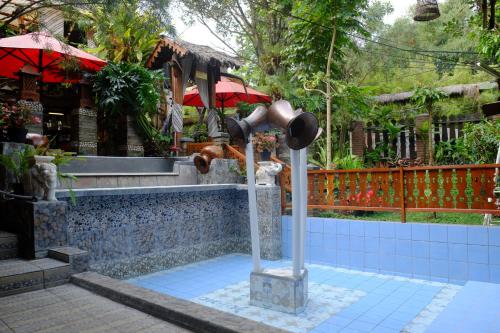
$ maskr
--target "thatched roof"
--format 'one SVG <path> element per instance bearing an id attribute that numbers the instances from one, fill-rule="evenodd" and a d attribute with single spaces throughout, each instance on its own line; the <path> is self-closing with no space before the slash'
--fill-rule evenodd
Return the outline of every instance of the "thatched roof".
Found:
<path id="1" fill-rule="evenodd" d="M 437 88 L 444 92 L 450 97 L 473 96 L 480 92 L 485 90 L 498 89 L 498 84 L 495 82 L 481 82 L 483 83 L 453 85 Z M 408 103 L 413 95 L 413 92 L 400 92 L 402 93 L 389 94 L 385 94 L 373 97 L 375 101 L 381 104 L 398 103 Z"/>
<path id="2" fill-rule="evenodd" d="M 180 58 L 188 54 L 192 54 L 196 60 L 208 63 L 216 64 L 221 67 L 230 68 L 238 68 L 241 66 L 241 62 L 237 59 L 222 52 L 213 49 L 207 46 L 195 44 L 180 40 L 173 40 L 167 37 L 163 37 L 157 44 L 146 64 L 147 67 L 152 68 L 157 68 L 170 59 L 174 52 Z"/>

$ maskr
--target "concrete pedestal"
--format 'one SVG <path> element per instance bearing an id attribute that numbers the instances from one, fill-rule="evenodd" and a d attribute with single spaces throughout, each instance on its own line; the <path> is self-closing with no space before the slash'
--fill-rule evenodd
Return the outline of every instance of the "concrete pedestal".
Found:
<path id="1" fill-rule="evenodd" d="M 291 268 L 282 268 L 278 269 L 266 269 L 258 273 L 252 272 L 250 278 L 250 304 L 260 307 L 282 312 L 293 314 L 298 314 L 304 311 L 308 298 L 308 273 L 307 269 L 302 270 L 300 276 L 294 278 Z"/>

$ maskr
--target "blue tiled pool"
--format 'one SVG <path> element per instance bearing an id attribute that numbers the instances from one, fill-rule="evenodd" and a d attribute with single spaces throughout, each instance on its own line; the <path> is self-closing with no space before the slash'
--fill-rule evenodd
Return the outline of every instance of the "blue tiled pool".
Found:
<path id="1" fill-rule="evenodd" d="M 352 332 L 500 332 L 500 285 L 480 282 L 469 282 L 464 285 L 451 284 L 405 277 L 358 271 L 324 265 L 313 264 L 307 265 L 310 273 L 309 301 L 305 312 L 297 316 L 290 315 L 249 305 L 249 276 L 252 266 L 251 257 L 247 255 L 233 254 L 147 275 L 129 280 L 133 284 L 232 313 L 294 332 L 315 332 L 319 333 Z M 264 267 L 282 267 L 291 265 L 289 261 L 264 261 Z M 474 304 L 474 313 L 487 313 L 487 317 L 468 315 L 469 304 Z M 471 318 L 471 324 L 455 324 L 463 318 Z"/>

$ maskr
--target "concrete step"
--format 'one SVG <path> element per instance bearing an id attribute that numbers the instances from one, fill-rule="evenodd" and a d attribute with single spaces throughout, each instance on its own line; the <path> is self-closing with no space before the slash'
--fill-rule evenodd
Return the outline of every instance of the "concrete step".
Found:
<path id="1" fill-rule="evenodd" d="M 17 258 L 18 254 L 18 240 L 17 235 L 3 231 L 0 231 L 0 260 Z"/>
<path id="2" fill-rule="evenodd" d="M 46 258 L 29 261 L 18 259 L 0 260 L 0 297 L 30 291 L 56 286 L 68 282 L 71 274 L 70 264 L 50 258 Z"/>
<path id="3" fill-rule="evenodd" d="M 59 248 L 48 249 L 48 257 L 70 264 L 72 273 L 78 273 L 83 272 L 88 270 L 89 262 L 89 255 L 88 251 L 82 250 L 72 247 L 57 247 Z"/>

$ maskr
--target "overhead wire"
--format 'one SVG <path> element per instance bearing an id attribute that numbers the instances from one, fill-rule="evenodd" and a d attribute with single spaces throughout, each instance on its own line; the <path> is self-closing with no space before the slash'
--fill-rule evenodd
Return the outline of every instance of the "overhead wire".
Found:
<path id="1" fill-rule="evenodd" d="M 415 54 L 425 57 L 436 59 L 447 62 L 454 62 L 454 59 L 445 58 L 429 54 L 421 53 L 426 51 L 419 51 L 415 49 L 409 49 L 395 45 L 388 44 L 383 42 L 371 39 L 358 34 L 348 32 L 344 32 L 345 34 L 350 36 L 356 38 L 369 42 L 398 50 Z M 317 26 L 329 31 L 332 29 L 324 25 L 290 13 L 286 13 L 272 6 L 265 7 L 261 5 L 254 1 L 254 4 L 266 10 L 270 10 L 280 14 L 285 17 L 292 18 Z M 471 67 L 476 66 L 470 63 L 462 62 L 463 65 Z M 428 50 L 434 52 L 439 52 L 436 50 Z M 454 51 L 446 51 L 450 53 Z M 456 51 L 457 53 L 461 51 Z"/>

